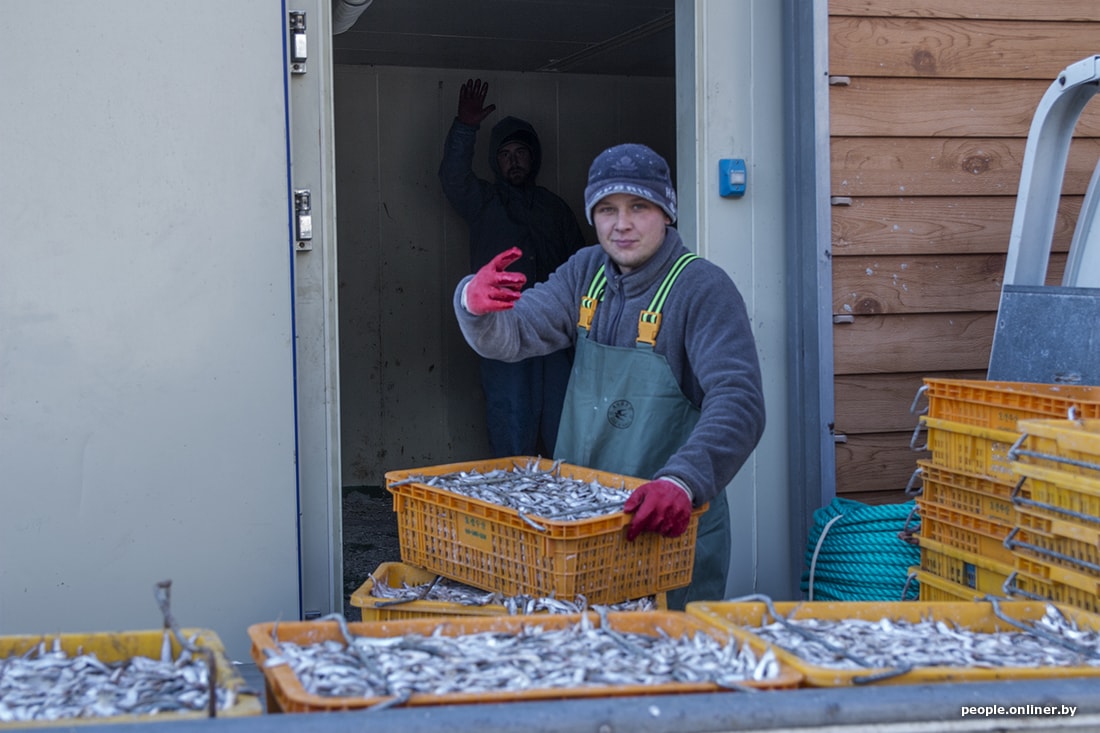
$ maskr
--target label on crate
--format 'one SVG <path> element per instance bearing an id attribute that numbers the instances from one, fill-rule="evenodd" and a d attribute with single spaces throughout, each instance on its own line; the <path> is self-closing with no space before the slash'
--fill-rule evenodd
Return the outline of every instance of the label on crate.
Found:
<path id="1" fill-rule="evenodd" d="M 460 540 L 470 547 L 486 552 L 492 552 L 491 522 L 489 520 L 469 515 L 461 515 L 459 528 L 460 534 Z"/>

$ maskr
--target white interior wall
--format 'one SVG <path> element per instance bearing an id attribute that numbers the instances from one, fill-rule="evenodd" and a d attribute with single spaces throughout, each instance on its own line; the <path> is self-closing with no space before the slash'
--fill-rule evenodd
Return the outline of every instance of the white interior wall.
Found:
<path id="1" fill-rule="evenodd" d="M 728 593 L 732 596 L 763 592 L 777 599 L 793 598 L 799 579 L 790 577 L 790 558 L 787 384 L 784 236 L 784 164 L 782 70 L 782 5 L 771 0 L 679 0 L 677 5 L 678 101 L 680 178 L 682 230 L 697 243 L 697 251 L 728 272 L 746 299 L 763 373 L 768 426 L 756 450 L 731 484 L 729 493 L 733 530 L 733 548 Z M 722 198 L 718 192 L 718 165 L 721 158 L 745 158 L 747 170 L 747 189 L 743 198 Z"/>
<path id="2" fill-rule="evenodd" d="M 460 335 L 451 310 L 451 295 L 458 280 L 469 271 L 467 228 L 442 195 L 437 175 L 444 137 L 454 117 L 460 85 L 470 77 L 489 81 L 488 103 L 497 104 L 497 110 L 483 123 L 474 162 L 477 174 L 489 179 L 487 143 L 491 126 L 508 114 L 529 120 L 538 132 L 545 152 L 538 182 L 565 198 L 593 243 L 596 237 L 583 217 L 583 190 L 591 160 L 603 149 L 622 142 L 641 142 L 661 152 L 675 168 L 676 145 L 674 79 L 337 65 L 334 69 L 339 286 L 342 476 L 344 486 L 383 485 L 385 471 L 489 457 L 475 357 Z"/>

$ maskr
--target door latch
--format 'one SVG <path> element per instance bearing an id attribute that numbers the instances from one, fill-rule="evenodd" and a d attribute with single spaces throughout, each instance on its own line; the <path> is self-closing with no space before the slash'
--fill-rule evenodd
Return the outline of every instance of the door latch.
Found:
<path id="1" fill-rule="evenodd" d="M 295 251 L 307 251 L 312 250 L 312 225 L 311 192 L 307 189 L 294 190 L 295 220 Z"/>
<path id="2" fill-rule="evenodd" d="M 289 11 L 290 54 L 291 72 L 295 74 L 304 74 L 306 70 L 307 51 L 306 18 L 305 12 L 299 11 Z"/>

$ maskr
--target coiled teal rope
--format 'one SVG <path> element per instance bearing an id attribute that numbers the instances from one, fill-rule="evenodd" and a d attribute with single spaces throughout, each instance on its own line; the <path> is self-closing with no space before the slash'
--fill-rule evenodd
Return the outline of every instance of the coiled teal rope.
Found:
<path id="1" fill-rule="evenodd" d="M 897 504 L 871 505 L 839 497 L 814 513 L 815 522 L 809 534 L 805 557 L 806 567 L 801 580 L 801 589 L 807 600 L 864 601 L 886 601 L 917 600 L 919 593 L 918 582 L 908 580 L 908 568 L 920 564 L 920 548 L 899 538 L 902 529 L 915 530 L 920 526 L 914 511 L 914 501 Z"/>

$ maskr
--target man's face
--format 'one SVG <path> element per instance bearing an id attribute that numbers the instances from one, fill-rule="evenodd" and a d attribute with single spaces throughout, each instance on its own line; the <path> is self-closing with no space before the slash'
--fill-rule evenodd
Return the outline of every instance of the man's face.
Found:
<path id="1" fill-rule="evenodd" d="M 497 165 L 502 175 L 507 182 L 515 186 L 521 186 L 527 183 L 532 169 L 532 153 L 528 146 L 519 142 L 509 142 L 499 148 L 497 152 Z"/>
<path id="2" fill-rule="evenodd" d="M 630 194 L 616 193 L 603 198 L 593 206 L 592 217 L 599 241 L 603 249 L 624 274 L 642 266 L 657 252 L 664 240 L 667 225 L 672 221 L 658 205 L 644 198 Z"/>

